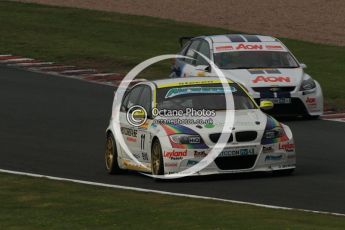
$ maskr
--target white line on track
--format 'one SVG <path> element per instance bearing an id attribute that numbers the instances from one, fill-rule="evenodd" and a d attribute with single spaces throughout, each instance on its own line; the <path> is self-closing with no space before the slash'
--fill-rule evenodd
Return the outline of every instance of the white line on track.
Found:
<path id="1" fill-rule="evenodd" d="M 345 122 L 345 113 L 328 113 L 330 114 L 326 114 L 322 116 L 321 117 L 322 120 L 332 121 L 339 122 Z"/>
<path id="2" fill-rule="evenodd" d="M 27 176 L 31 177 L 42 178 L 53 180 L 70 182 L 88 185 L 105 187 L 119 189 L 135 191 L 140 192 L 153 193 L 157 194 L 174 196 L 181 197 L 193 198 L 197 199 L 210 200 L 225 202 L 237 204 L 241 204 L 259 207 L 266 208 L 284 210 L 301 211 L 311 213 L 332 215 L 345 217 L 345 214 L 332 212 L 319 211 L 302 209 L 298 209 L 280 206 L 270 205 L 248 202 L 233 200 L 217 198 L 204 196 L 194 195 L 179 193 L 169 192 L 157 190 L 147 189 L 135 187 L 116 185 L 89 181 L 79 180 L 66 178 L 49 176 L 45 175 L 29 173 L 9 170 L 1 169 L 0 170 L 1 173 L 6 173 L 10 174 Z"/>
<path id="3" fill-rule="evenodd" d="M 331 114 L 323 115 L 322 117 L 327 119 L 328 118 L 332 119 L 335 118 L 340 118 L 344 117 L 345 119 L 345 113 L 335 113 Z"/>
<path id="4" fill-rule="evenodd" d="M 20 62 L 27 61 L 31 61 L 34 59 L 28 58 L 14 58 L 16 59 L 11 59 L 1 60 L 0 63 L 11 63 Z"/>
<path id="5" fill-rule="evenodd" d="M 42 70 L 58 69 L 62 69 L 60 70 L 68 68 L 73 68 L 76 66 L 68 65 L 70 66 L 66 65 L 62 65 L 60 66 L 55 66 L 39 67 L 36 68 L 35 66 L 35 69 Z"/>
<path id="6" fill-rule="evenodd" d="M 321 120 L 332 121 L 339 122 L 343 122 L 344 124 L 345 120 L 344 121 L 345 118 L 339 118 L 335 119 L 337 118 L 329 119 L 324 118 Z"/>
<path id="7" fill-rule="evenodd" d="M 33 63 L 27 62 L 29 63 L 21 63 L 9 64 L 9 66 L 15 66 L 28 67 L 32 67 L 42 65 L 51 65 L 55 63 L 53 62 L 37 62 Z"/>
<path id="8" fill-rule="evenodd" d="M 118 73 L 99 73 L 95 74 L 90 74 L 87 76 L 96 76 L 94 77 L 100 76 L 100 77 L 104 76 L 119 75 Z"/>
<path id="9" fill-rule="evenodd" d="M 60 72 L 60 74 L 71 74 L 75 73 L 76 74 L 82 72 L 96 72 L 96 70 L 94 69 L 75 69 L 73 70 L 65 70 Z"/>

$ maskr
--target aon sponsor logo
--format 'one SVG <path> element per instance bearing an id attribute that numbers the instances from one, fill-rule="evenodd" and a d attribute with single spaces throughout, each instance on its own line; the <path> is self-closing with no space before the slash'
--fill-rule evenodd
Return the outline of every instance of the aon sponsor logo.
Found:
<path id="1" fill-rule="evenodd" d="M 263 48 L 263 46 L 262 45 L 254 44 L 253 45 L 247 44 L 249 45 L 244 44 L 240 44 L 235 48 L 238 50 L 262 50 Z"/>
<path id="2" fill-rule="evenodd" d="M 253 83 L 266 82 L 291 82 L 290 77 L 282 76 L 266 76 L 268 77 L 262 76 L 258 76 L 253 80 L 252 81 Z"/>

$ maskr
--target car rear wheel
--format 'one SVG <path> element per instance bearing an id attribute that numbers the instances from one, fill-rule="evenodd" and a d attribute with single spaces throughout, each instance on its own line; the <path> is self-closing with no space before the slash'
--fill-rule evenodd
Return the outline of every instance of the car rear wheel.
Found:
<path id="1" fill-rule="evenodd" d="M 151 162 L 152 174 L 155 175 L 163 175 L 164 173 L 163 158 L 162 153 L 162 149 L 160 143 L 158 139 L 155 139 L 152 145 L 151 156 Z"/>
<path id="2" fill-rule="evenodd" d="M 120 173 L 121 171 L 120 167 L 119 169 L 118 161 L 117 156 L 118 158 L 117 150 L 114 138 L 110 133 L 109 135 L 107 135 L 106 143 L 105 158 L 105 163 L 106 169 L 109 174 L 113 174 Z"/>

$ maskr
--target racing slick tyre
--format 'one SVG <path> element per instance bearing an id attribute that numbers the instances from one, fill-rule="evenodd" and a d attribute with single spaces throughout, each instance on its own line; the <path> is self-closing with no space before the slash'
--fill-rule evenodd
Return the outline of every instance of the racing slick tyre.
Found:
<path id="1" fill-rule="evenodd" d="M 273 172 L 274 175 L 279 176 L 286 176 L 291 175 L 294 171 L 296 169 L 286 169 L 284 170 L 278 170 Z"/>
<path id="2" fill-rule="evenodd" d="M 159 141 L 157 137 L 156 140 L 155 138 L 152 145 L 151 156 L 151 162 L 152 174 L 155 175 L 163 175 L 164 173 L 163 157 L 162 153 L 162 149 Z"/>
<path id="3" fill-rule="evenodd" d="M 106 169 L 109 174 L 117 174 L 121 172 L 122 171 L 119 167 L 117 157 L 117 151 L 116 144 L 114 138 L 112 134 L 108 134 L 106 140 L 105 159 L 105 163 Z"/>

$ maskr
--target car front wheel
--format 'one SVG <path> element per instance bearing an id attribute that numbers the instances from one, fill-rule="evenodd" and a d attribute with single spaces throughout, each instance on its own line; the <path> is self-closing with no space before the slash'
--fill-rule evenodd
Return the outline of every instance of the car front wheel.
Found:
<path id="1" fill-rule="evenodd" d="M 151 158 L 151 162 L 152 174 L 155 175 L 163 175 L 164 173 L 163 158 L 162 153 L 162 149 L 160 143 L 158 139 L 155 139 L 152 145 Z"/>

